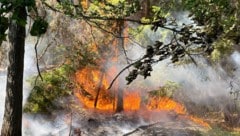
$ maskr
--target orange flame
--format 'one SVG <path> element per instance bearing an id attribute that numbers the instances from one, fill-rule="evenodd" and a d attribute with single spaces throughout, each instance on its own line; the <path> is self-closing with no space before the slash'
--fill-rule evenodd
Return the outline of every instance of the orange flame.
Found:
<path id="1" fill-rule="evenodd" d="M 99 68 L 91 67 L 86 67 L 76 72 L 76 80 L 79 86 L 76 90 L 75 94 L 81 102 L 86 108 L 96 109 L 109 112 L 111 111 L 115 111 L 116 109 L 117 98 L 115 98 L 116 94 L 115 93 L 120 90 L 118 86 L 118 81 L 115 82 L 115 86 L 113 86 L 111 90 L 107 89 L 110 83 L 114 77 L 113 77 L 117 72 L 117 67 L 110 67 L 109 69 L 101 70 Z M 150 98 L 143 98 L 141 93 L 140 95 L 141 89 L 135 87 L 134 90 L 123 90 L 123 107 L 124 111 L 134 111 L 139 110 L 143 107 L 145 109 L 149 111 L 156 110 L 173 111 L 178 114 L 184 115 L 191 120 L 205 127 L 209 127 L 209 125 L 201 119 L 191 116 L 187 116 L 186 108 L 181 104 L 168 97 L 153 97 L 147 96 Z M 118 46 L 119 42 L 118 40 L 113 41 L 114 48 L 108 47 L 111 51 L 111 53 L 107 52 L 99 53 L 105 56 L 104 59 L 100 60 L 99 64 L 106 64 L 106 62 L 110 61 L 115 64 L 118 60 L 119 52 Z M 94 47 L 91 51 L 95 52 L 99 51 L 96 45 L 92 45 Z M 123 32 L 123 36 L 127 35 L 128 31 L 126 28 Z M 128 41 L 126 37 L 123 41 L 124 47 Z M 107 56 L 112 56 L 108 58 Z"/>
<path id="2" fill-rule="evenodd" d="M 79 91 L 75 93 L 78 98 L 83 104 L 86 108 L 95 108 L 99 110 L 106 111 L 114 111 L 116 107 L 116 98 L 114 98 L 114 94 L 110 90 L 106 90 L 111 80 L 107 77 L 105 73 L 99 70 L 94 68 L 89 67 L 81 70 L 76 73 L 76 80 L 80 86 Z M 141 109 L 141 107 L 146 107 L 146 109 L 150 111 L 152 110 L 156 110 L 173 111 L 178 114 L 185 115 L 187 115 L 186 108 L 181 104 L 168 97 L 149 97 L 148 99 L 144 100 L 141 98 L 141 94 L 137 91 L 132 91 L 124 90 L 123 97 L 123 105 L 124 111 L 135 111 Z M 205 122 L 201 119 L 196 117 L 190 116 L 185 116 L 188 118 L 194 122 L 195 122 L 203 126 L 210 128 L 209 124 Z M 95 100 L 96 102 L 97 91 L 100 91 L 96 106 L 97 107 L 94 106 Z M 106 73 L 111 73 L 114 71 L 117 69 L 112 68 L 108 69 L 112 72 L 108 72 Z"/>
<path id="3" fill-rule="evenodd" d="M 141 99 L 139 93 L 134 91 L 130 91 L 132 92 L 126 92 L 124 93 L 123 106 L 125 111 L 130 110 L 139 110 L 140 108 Z"/>
<path id="4" fill-rule="evenodd" d="M 77 91 L 76 95 L 87 108 L 94 108 L 94 104 L 96 96 L 96 92 L 97 92 L 99 88 L 100 93 L 100 97 L 98 100 L 97 107 L 95 108 L 102 110 L 108 110 L 113 108 L 112 103 L 112 98 L 109 94 L 108 90 L 107 89 L 109 83 L 105 75 L 100 71 L 96 69 L 92 68 L 86 68 L 79 71 L 76 74 L 76 80 L 79 84 L 80 86 L 79 91 Z"/>
<path id="5" fill-rule="evenodd" d="M 207 128 L 211 128 L 210 125 L 206 122 L 205 122 L 201 119 L 196 117 L 190 116 L 188 116 L 192 121 L 197 123 Z"/>
<path id="6" fill-rule="evenodd" d="M 162 97 L 160 98 L 151 98 L 147 106 L 148 109 L 151 110 L 155 109 L 160 110 L 174 111 L 179 114 L 184 114 L 186 113 L 186 109 L 185 108 L 182 104 L 178 103 L 171 99 L 167 97 Z"/>

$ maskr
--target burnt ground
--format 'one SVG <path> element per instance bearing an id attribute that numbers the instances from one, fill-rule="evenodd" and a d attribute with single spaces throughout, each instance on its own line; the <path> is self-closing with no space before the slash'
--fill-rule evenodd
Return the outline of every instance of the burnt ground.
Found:
<path id="1" fill-rule="evenodd" d="M 139 127 L 133 131 L 123 135 L 126 136 L 197 136 L 201 135 L 202 128 L 200 128 L 187 120 L 183 120 L 181 121 L 163 122 L 159 122 L 149 125 L 141 126 Z"/>
<path id="2" fill-rule="evenodd" d="M 204 132 L 209 129 L 191 120 L 185 115 L 177 115 L 176 113 L 168 111 L 137 111 L 139 112 L 134 112 L 116 113 L 118 114 L 110 113 L 104 113 L 92 112 L 90 115 L 89 113 L 83 118 L 73 124 L 82 124 L 79 126 L 75 126 L 73 125 L 71 134 L 74 136 L 132 136 L 194 136 L 200 135 L 200 132 Z"/>

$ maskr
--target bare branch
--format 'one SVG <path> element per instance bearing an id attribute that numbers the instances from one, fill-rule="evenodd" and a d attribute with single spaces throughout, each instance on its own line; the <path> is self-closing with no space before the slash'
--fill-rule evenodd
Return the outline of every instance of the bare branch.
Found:
<path id="1" fill-rule="evenodd" d="M 157 20 L 158 21 L 148 22 L 143 22 L 140 20 L 132 19 L 127 17 L 123 18 L 122 17 L 120 18 L 111 17 L 97 16 L 88 16 L 81 13 L 82 14 L 80 14 L 78 19 L 82 18 L 88 20 L 95 20 L 110 21 L 123 21 L 135 23 L 143 25 L 151 25 L 157 22 L 159 21 Z M 173 31 L 174 32 L 179 32 L 179 31 L 173 28 L 168 27 L 164 26 L 158 26 L 161 28 Z"/>
<path id="2" fill-rule="evenodd" d="M 49 43 L 46 48 L 45 48 L 41 54 L 38 58 L 39 61 L 43 56 L 44 56 L 48 49 L 51 45 L 53 43 Z"/>
<path id="3" fill-rule="evenodd" d="M 90 20 L 85 20 L 88 24 L 101 30 L 104 32 L 108 33 L 117 38 L 130 38 L 128 36 L 124 37 L 117 35 L 114 33 L 105 29 L 106 28 L 101 27 L 101 25 L 94 21 Z M 91 25 L 89 22 L 93 23 L 95 25 Z"/>
<path id="4" fill-rule="evenodd" d="M 48 8 L 55 12 L 63 13 L 63 12 L 54 7 L 53 7 L 47 3 L 43 0 L 40 1 Z"/>
<path id="5" fill-rule="evenodd" d="M 110 84 L 108 88 L 108 89 L 112 89 L 111 88 L 116 80 L 124 71 L 128 69 L 139 61 L 140 61 L 146 58 L 147 57 L 144 57 L 140 59 L 139 60 L 128 65 L 121 70 L 115 77 Z"/>
<path id="6" fill-rule="evenodd" d="M 37 41 L 34 48 L 35 50 L 36 59 L 36 63 L 37 67 L 38 75 L 41 79 L 43 82 L 43 78 L 40 71 L 39 64 L 38 53 L 37 48 L 40 38 L 38 35 Z M 36 78 L 37 80 L 37 77 Z"/>

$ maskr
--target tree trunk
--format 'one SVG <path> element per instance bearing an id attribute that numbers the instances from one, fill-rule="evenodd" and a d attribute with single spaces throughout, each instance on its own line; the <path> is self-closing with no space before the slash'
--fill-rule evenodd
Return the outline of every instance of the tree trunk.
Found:
<path id="1" fill-rule="evenodd" d="M 19 6 L 14 9 L 13 14 L 17 15 L 18 19 L 18 21 L 11 19 L 10 18 L 9 33 L 9 40 L 10 44 L 9 57 L 9 63 L 7 77 L 7 85 L 6 92 L 5 105 L 5 109 L 2 127 L 1 134 L 1 136 L 21 136 L 22 118 L 22 109 L 23 87 L 23 78 L 24 56 L 24 49 L 26 32 L 25 29 L 25 24 L 22 23 L 25 22 L 27 18 L 26 10 L 24 6 Z"/>
<path id="2" fill-rule="evenodd" d="M 99 81 L 98 85 L 97 92 L 94 103 L 94 108 L 97 108 L 98 99 L 100 94 L 101 88 L 102 90 L 102 86 L 104 75 L 104 69 L 101 73 L 100 81 Z"/>
<path id="3" fill-rule="evenodd" d="M 145 17 L 149 17 L 150 15 L 151 8 L 150 4 L 151 6 L 150 0 L 145 0 L 144 3 L 143 7 L 144 11 L 144 15 Z"/>
<path id="4" fill-rule="evenodd" d="M 120 87 L 118 87 L 117 96 L 117 101 L 116 112 L 120 112 L 124 110 L 123 99 L 123 90 L 120 89 Z M 124 38 L 120 38 L 123 37 L 124 35 L 124 21 L 120 21 L 119 23 L 118 21 L 118 32 L 120 37 L 118 40 L 118 45 L 123 48 L 124 48 Z"/>
<path id="5" fill-rule="evenodd" d="M 116 112 L 120 112 L 124 110 L 123 105 L 124 107 L 123 102 L 123 90 L 119 89 L 118 88 L 117 97 L 117 103 Z"/>

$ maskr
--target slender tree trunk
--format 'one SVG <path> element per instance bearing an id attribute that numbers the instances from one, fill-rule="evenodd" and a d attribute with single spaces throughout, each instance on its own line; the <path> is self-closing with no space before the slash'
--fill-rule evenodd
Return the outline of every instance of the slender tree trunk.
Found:
<path id="1" fill-rule="evenodd" d="M 123 90 L 119 89 L 118 88 L 117 97 L 117 103 L 116 112 L 120 112 L 124 110 L 123 105 L 124 107 L 123 102 Z"/>
<path id="2" fill-rule="evenodd" d="M 117 97 L 117 101 L 116 112 L 120 112 L 124 110 L 123 99 L 123 90 L 120 89 L 120 87 L 118 88 Z M 124 21 L 120 21 L 122 22 L 118 22 L 118 30 L 120 37 L 123 36 L 124 36 Z M 124 38 L 119 38 L 118 43 L 119 46 L 124 47 Z"/>
<path id="3" fill-rule="evenodd" d="M 7 77 L 7 84 L 5 102 L 5 109 L 2 127 L 1 134 L 1 136 L 21 136 L 22 118 L 22 109 L 23 87 L 23 73 L 24 61 L 24 57 L 25 33 L 26 33 L 25 28 L 25 24 L 19 23 L 16 22 L 16 20 L 10 19 L 9 34 L 10 47 L 9 54 L 9 63 Z M 26 21 L 27 16 L 25 7 L 23 6 L 19 6 L 14 9 L 13 14 L 17 14 L 19 19 L 18 21 L 22 22 Z"/>
<path id="4" fill-rule="evenodd" d="M 143 7 L 144 5 L 144 15 L 145 17 L 149 17 L 150 15 L 151 8 L 150 5 L 150 3 L 151 5 L 150 0 L 145 0 L 144 3 Z"/>
<path id="5" fill-rule="evenodd" d="M 97 108 L 98 99 L 100 94 L 101 88 L 102 90 L 102 86 L 104 75 L 104 70 L 102 70 L 99 83 L 98 84 L 97 92 L 94 103 L 94 108 Z"/>

